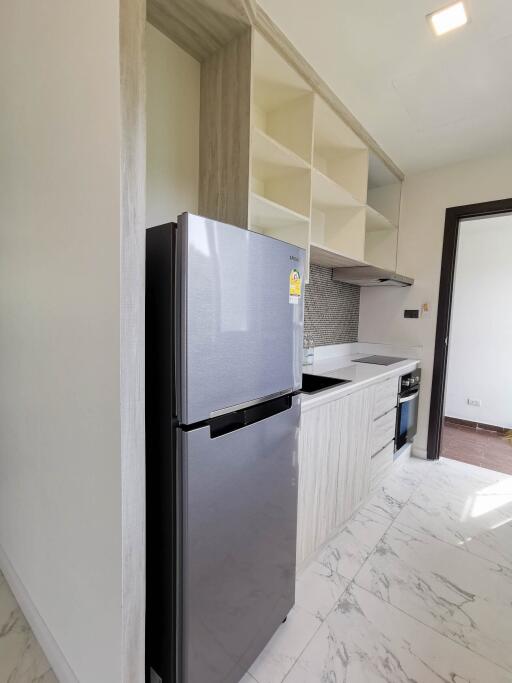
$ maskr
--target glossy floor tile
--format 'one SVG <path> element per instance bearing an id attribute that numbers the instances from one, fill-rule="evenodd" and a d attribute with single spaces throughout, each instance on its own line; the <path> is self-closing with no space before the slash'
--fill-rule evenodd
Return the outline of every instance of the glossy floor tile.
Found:
<path id="1" fill-rule="evenodd" d="M 356 578 L 356 584 L 366 589 L 381 599 L 461 645 L 512 671 L 512 607 L 512 570 L 475 556 L 468 557 L 467 553 L 451 545 L 412 530 L 400 527 L 397 522 L 384 536 Z"/>
<path id="2" fill-rule="evenodd" d="M 338 534 L 299 572 L 295 607 L 240 683 L 512 683 L 512 476 L 444 457 L 438 463 L 411 459 L 386 479 L 368 502 L 358 510 Z M 4 579 L 0 573 L 0 683 L 58 683 Z"/>
<path id="3" fill-rule="evenodd" d="M 3 576 L 0 571 L 0 683 L 57 683 L 57 679 L 53 673 L 43 653 L 14 598 Z"/>
<path id="4" fill-rule="evenodd" d="M 512 683 L 512 477 L 451 459 L 432 462 L 411 459 L 384 481 L 372 498 L 301 572 L 297 582 L 297 617 L 284 624 L 250 671 L 252 679 L 243 683 L 486 683 Z"/>
<path id="5" fill-rule="evenodd" d="M 282 681 L 322 623 L 320 619 L 296 605 L 289 614 L 287 620 L 278 630 L 265 649 L 250 668 L 249 673 L 256 679 L 257 683 L 274 683 L 274 681 Z"/>
<path id="6" fill-rule="evenodd" d="M 353 585 L 340 600 L 285 679 L 286 683 L 422 683 L 477 682 L 510 683 L 510 676 L 507 672 L 450 640 L 438 634 L 365 590 Z"/>
<path id="7" fill-rule="evenodd" d="M 508 491 L 508 482 L 476 480 L 472 483 L 465 477 L 459 484 L 455 483 L 448 487 L 441 477 L 434 477 L 434 481 L 429 481 L 414 492 L 408 503 L 396 518 L 397 524 L 411 528 L 496 563 L 512 566 L 512 491 Z"/>

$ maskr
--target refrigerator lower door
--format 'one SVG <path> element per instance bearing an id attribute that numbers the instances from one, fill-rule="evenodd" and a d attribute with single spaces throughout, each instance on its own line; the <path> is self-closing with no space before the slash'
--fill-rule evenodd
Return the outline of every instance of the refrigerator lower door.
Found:
<path id="1" fill-rule="evenodd" d="M 180 432 L 184 511 L 183 530 L 183 602 L 182 683 L 238 683 L 285 617 L 294 603 L 297 499 L 297 457 L 300 408 L 300 396 L 293 396 L 291 408 L 258 422 L 212 439 L 208 426 Z"/>
<path id="2" fill-rule="evenodd" d="M 246 403 L 299 389 L 301 384 L 303 335 L 304 251 L 296 246 L 247 230 L 189 214 L 179 217 L 177 234 L 178 362 L 178 416 L 180 423 L 189 425 L 209 418 L 220 411 L 229 412 Z"/>

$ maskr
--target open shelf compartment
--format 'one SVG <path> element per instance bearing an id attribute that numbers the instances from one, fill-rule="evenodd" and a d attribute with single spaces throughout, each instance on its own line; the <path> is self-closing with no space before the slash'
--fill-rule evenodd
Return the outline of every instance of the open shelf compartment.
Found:
<path id="1" fill-rule="evenodd" d="M 322 245 L 327 249 L 342 253 L 348 257 L 360 261 L 364 260 L 365 240 L 365 207 L 347 207 L 336 209 L 321 210 L 313 206 L 311 220 L 311 241 L 318 245 Z"/>
<path id="2" fill-rule="evenodd" d="M 311 88 L 283 58 L 256 32 L 254 38 L 253 67 L 252 112 L 253 124 L 283 146 L 293 152 L 310 165 L 312 157 L 313 115 L 314 97 Z"/>
<path id="3" fill-rule="evenodd" d="M 366 202 L 366 196 L 368 172 L 368 150 L 366 146 L 360 139 L 318 95 L 315 99 L 314 131 L 313 144 L 313 167 L 341 187 L 360 204 Z"/>

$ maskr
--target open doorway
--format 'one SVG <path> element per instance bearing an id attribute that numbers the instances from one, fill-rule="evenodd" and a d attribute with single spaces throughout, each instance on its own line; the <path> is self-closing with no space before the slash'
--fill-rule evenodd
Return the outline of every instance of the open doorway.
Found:
<path id="1" fill-rule="evenodd" d="M 512 475 L 512 443 L 506 439 L 507 431 L 512 429 L 512 308 L 511 304 L 512 284 L 512 214 L 502 214 L 466 220 L 460 222 L 456 260 L 450 328 L 441 455 Z"/>
<path id="2" fill-rule="evenodd" d="M 512 475 L 512 442 L 507 438 L 512 428 L 512 307 L 509 302 L 512 291 L 512 199 L 448 209 L 446 215 L 430 417 L 428 455 L 434 459 L 441 455 Z"/>

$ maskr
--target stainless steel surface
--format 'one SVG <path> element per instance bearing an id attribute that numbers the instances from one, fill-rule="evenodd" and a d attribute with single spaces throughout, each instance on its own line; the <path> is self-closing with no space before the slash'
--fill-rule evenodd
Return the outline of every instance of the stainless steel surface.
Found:
<path id="1" fill-rule="evenodd" d="M 395 436 L 395 452 L 397 452 L 407 443 L 412 441 L 417 431 L 418 410 L 421 373 L 421 368 L 414 371 L 403 375 L 400 377 L 397 410 L 397 414 Z"/>
<path id="2" fill-rule="evenodd" d="M 367 287 L 380 286 L 406 287 L 414 284 L 414 279 L 395 272 L 383 269 L 376 266 L 365 265 L 361 266 L 334 268 L 333 273 L 333 279 L 340 281 Z"/>
<path id="3" fill-rule="evenodd" d="M 189 214 L 183 214 L 178 221 L 179 286 L 181 331 L 177 383 L 179 388 L 178 415 L 181 423 L 190 424 L 207 419 L 212 413 L 287 390 L 300 388 L 303 332 L 303 291 L 298 303 L 290 303 L 290 272 L 296 267 L 304 281 L 304 251 L 292 245 L 252 232 Z"/>
<path id="4" fill-rule="evenodd" d="M 418 391 L 413 394 L 409 396 L 402 398 L 399 399 L 399 404 L 401 404 L 409 402 L 413 400 L 418 396 L 419 392 L 420 391 Z"/>
<path id="5" fill-rule="evenodd" d="M 220 410 L 214 411 L 210 414 L 210 418 L 226 415 L 230 413 L 257 405 L 261 403 L 266 402 L 279 397 L 284 396 L 292 392 L 291 388 L 276 393 L 272 395 L 261 398 L 256 399 L 240 404 L 233 406 L 228 407 Z"/>
<path id="6" fill-rule="evenodd" d="M 300 395 L 293 397 L 290 409 L 233 432 L 211 439 L 208 425 L 188 431 L 179 431 L 184 478 L 184 616 L 184 646 L 185 670 L 182 683 L 237 683 L 286 616 L 294 601 L 295 576 L 298 436 L 300 413 Z"/>
<path id="7" fill-rule="evenodd" d="M 356 362 L 386 366 L 390 365 L 406 360 L 405 358 L 395 357 L 380 355 L 373 355 L 353 360 Z"/>

